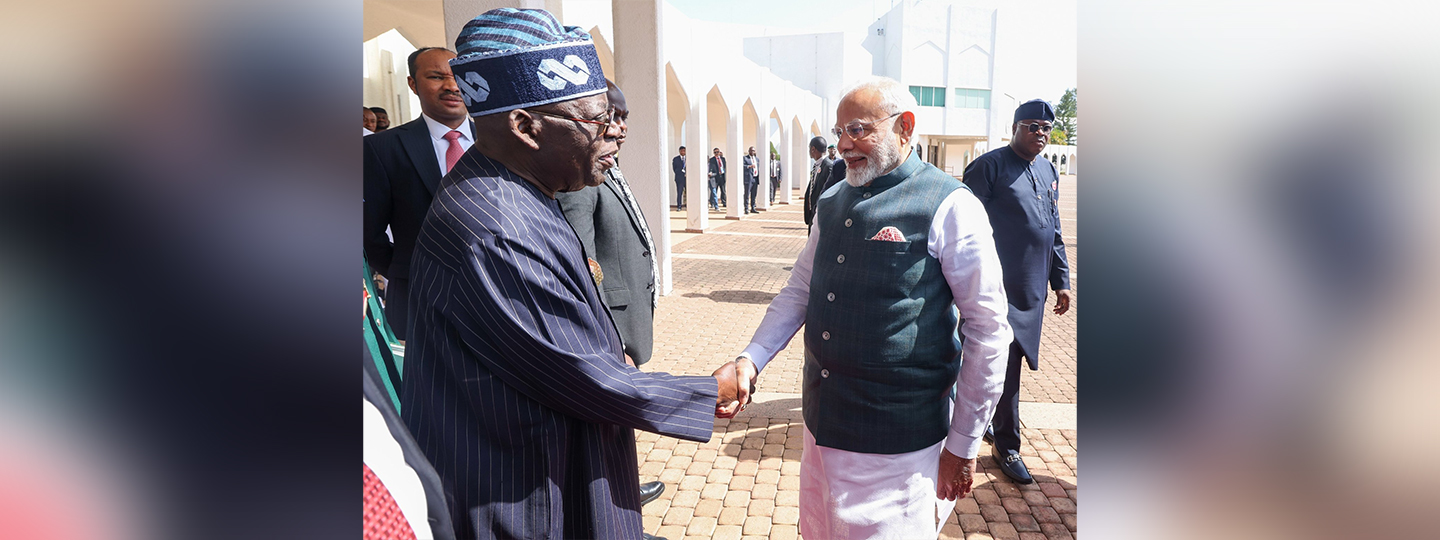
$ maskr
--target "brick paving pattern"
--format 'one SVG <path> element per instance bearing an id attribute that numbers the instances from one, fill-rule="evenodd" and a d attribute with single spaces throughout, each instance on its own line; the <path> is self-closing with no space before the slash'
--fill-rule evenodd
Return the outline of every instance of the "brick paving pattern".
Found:
<path id="1" fill-rule="evenodd" d="M 758 392 L 776 397 L 762 408 L 758 403 L 734 419 L 717 421 L 713 439 L 701 444 L 639 432 L 637 446 L 642 481 L 661 480 L 667 485 L 659 500 L 643 507 L 645 532 L 672 539 L 798 539 L 798 497 L 802 428 L 799 403 L 802 337 L 799 332 L 760 377 Z M 661 298 L 656 314 L 655 352 L 645 369 L 684 374 L 707 374 L 740 352 L 763 317 L 766 306 L 785 284 L 795 257 L 803 247 L 806 232 L 797 191 L 795 204 L 779 206 L 741 220 L 711 220 L 711 228 L 674 246 L 675 287 L 671 294 Z M 1000 473 L 987 445 L 981 447 L 974 493 L 961 501 L 940 534 L 940 539 L 1049 540 L 1074 538 L 1076 527 L 1076 431 L 1065 429 L 1022 429 L 1025 443 L 1020 452 L 1037 483 L 1018 486 Z M 1041 371 L 1023 371 L 1021 401 L 1076 404 L 1075 324 L 1079 294 L 1066 316 L 1047 315 L 1041 346 Z M 1061 216 L 1072 273 L 1076 274 L 1074 176 L 1062 176 Z M 1072 275 L 1072 289 L 1078 289 L 1078 280 Z"/>

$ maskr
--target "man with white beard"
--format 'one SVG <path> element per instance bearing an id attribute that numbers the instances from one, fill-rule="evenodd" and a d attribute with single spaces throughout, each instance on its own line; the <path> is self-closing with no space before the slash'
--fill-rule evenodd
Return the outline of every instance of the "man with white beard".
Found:
<path id="1" fill-rule="evenodd" d="M 1005 350 L 1012 339 L 1000 267 L 988 219 L 979 201 L 960 182 L 908 152 L 915 126 L 915 101 L 905 87 L 889 78 L 870 78 L 849 89 L 839 103 L 835 136 L 849 170 L 845 180 L 821 194 L 813 229 L 785 287 L 771 303 L 749 346 L 734 361 L 738 376 L 749 378 L 751 385 L 742 384 L 737 401 L 722 408 L 722 416 L 742 410 L 761 371 L 804 324 L 806 345 L 802 399 L 805 430 L 801 469 L 800 526 L 803 536 L 818 538 L 935 538 L 955 504 L 970 491 L 980 439 L 1004 384 Z"/>

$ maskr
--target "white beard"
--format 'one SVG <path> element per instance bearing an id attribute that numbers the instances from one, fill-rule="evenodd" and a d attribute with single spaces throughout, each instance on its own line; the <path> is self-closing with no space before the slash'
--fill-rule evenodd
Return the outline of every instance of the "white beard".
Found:
<path id="1" fill-rule="evenodd" d="M 876 145 L 873 154 L 868 155 L 855 151 L 845 152 L 844 157 L 866 157 L 865 166 L 847 170 L 845 181 L 853 187 L 862 187 L 870 183 L 876 178 L 892 170 L 900 164 L 901 159 L 898 142 L 898 137 L 895 133 L 886 131 L 887 136 Z"/>

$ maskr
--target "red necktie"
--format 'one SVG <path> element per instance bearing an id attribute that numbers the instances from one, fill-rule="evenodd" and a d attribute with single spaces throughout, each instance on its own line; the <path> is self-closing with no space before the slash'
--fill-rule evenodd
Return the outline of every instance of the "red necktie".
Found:
<path id="1" fill-rule="evenodd" d="M 464 149 L 459 142 L 458 139 L 461 135 L 460 131 L 452 130 L 444 135 L 444 139 L 449 140 L 449 146 L 446 152 L 446 161 L 445 174 L 449 172 L 464 153 Z"/>

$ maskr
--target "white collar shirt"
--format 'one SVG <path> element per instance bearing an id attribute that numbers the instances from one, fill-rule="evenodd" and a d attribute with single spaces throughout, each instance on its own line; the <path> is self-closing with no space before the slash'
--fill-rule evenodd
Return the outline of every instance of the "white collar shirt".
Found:
<path id="1" fill-rule="evenodd" d="M 426 123 L 442 176 L 447 173 L 446 166 L 446 156 L 449 146 L 449 141 L 443 138 L 452 129 L 422 113 L 422 117 Z M 456 129 L 460 134 L 458 141 L 466 152 L 475 143 L 472 137 L 473 125 L 473 120 L 467 117 L 465 123 Z"/>

